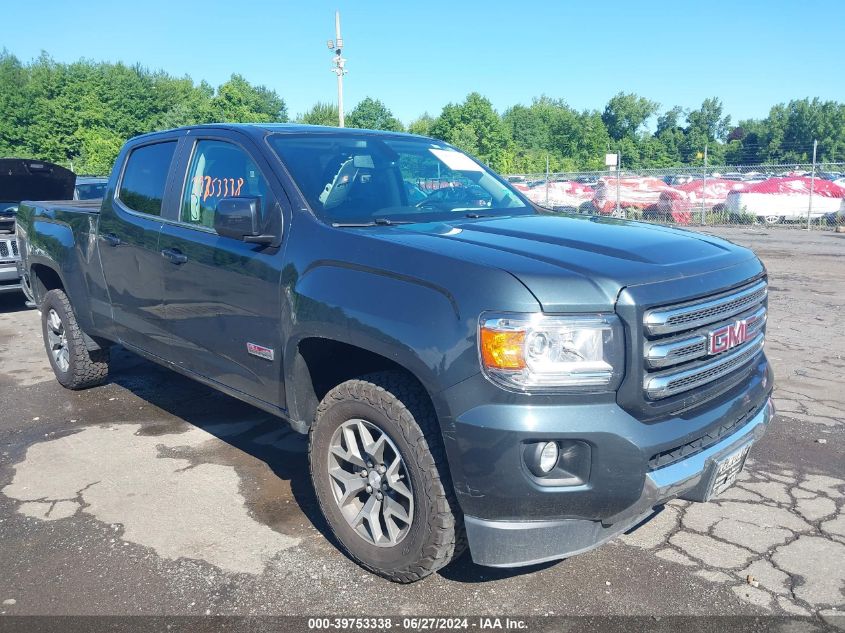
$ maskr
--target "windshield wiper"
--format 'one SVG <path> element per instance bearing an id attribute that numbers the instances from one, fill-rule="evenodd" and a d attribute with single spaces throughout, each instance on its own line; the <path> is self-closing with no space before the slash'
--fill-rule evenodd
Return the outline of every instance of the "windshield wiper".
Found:
<path id="1" fill-rule="evenodd" d="M 332 227 L 339 228 L 354 228 L 359 227 L 382 226 L 388 226 L 404 224 L 411 224 L 411 221 L 396 220 L 392 220 L 385 218 L 376 218 L 369 222 L 347 223 L 332 223 Z"/>
<path id="2" fill-rule="evenodd" d="M 464 217 L 471 219 L 485 218 L 492 217 L 492 216 L 488 214 L 468 213 Z"/>

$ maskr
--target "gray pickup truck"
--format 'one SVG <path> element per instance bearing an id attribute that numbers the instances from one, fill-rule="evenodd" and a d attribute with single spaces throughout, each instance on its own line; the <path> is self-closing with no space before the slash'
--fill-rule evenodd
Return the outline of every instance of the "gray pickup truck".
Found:
<path id="1" fill-rule="evenodd" d="M 110 345 L 117 344 L 274 414 L 309 436 L 310 469 L 317 500 L 339 544 L 364 567 L 398 582 L 412 582 L 444 566 L 468 545 L 473 560 L 482 565 L 511 567 L 558 559 L 589 550 L 650 518 L 673 497 L 705 502 L 735 482 L 748 452 L 772 419 L 772 373 L 763 351 L 767 309 L 767 271 L 751 251 L 703 234 L 611 218 L 556 214 L 537 207 L 488 168 L 444 142 L 412 135 L 293 125 L 210 125 L 154 133 L 130 140 L 118 156 L 103 202 L 23 203 L 17 213 L 25 292 L 40 306 L 46 350 L 59 383 L 71 389 L 90 387 L 107 378 Z"/>

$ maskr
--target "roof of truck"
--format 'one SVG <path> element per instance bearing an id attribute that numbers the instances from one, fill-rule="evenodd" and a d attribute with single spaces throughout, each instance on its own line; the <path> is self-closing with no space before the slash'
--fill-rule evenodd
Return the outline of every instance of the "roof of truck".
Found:
<path id="1" fill-rule="evenodd" d="M 263 136 L 269 133 L 328 133 L 354 136 L 367 135 L 394 136 L 402 136 L 410 138 L 426 138 L 408 133 L 354 128 L 340 128 L 331 126 L 311 125 L 296 123 L 211 123 L 197 125 L 185 126 L 175 129 L 180 130 L 227 129 L 240 131 L 255 136 Z M 150 137 L 169 132 L 174 130 L 163 130 L 138 136 L 136 139 Z"/>

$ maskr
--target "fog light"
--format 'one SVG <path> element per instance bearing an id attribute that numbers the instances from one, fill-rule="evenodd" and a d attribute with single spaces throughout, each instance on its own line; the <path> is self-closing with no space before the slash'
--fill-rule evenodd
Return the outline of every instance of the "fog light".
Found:
<path id="1" fill-rule="evenodd" d="M 557 443 L 553 442 L 548 442 L 543 445 L 540 453 L 539 462 L 539 468 L 544 473 L 550 472 L 557 464 L 559 457 L 559 452 Z"/>

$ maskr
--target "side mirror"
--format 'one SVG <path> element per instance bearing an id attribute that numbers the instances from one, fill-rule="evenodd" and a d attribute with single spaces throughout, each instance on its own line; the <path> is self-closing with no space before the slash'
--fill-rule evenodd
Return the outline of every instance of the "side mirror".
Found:
<path id="1" fill-rule="evenodd" d="M 273 236 L 261 235 L 260 217 L 261 197 L 224 197 L 219 200 L 214 218 L 214 230 L 222 236 L 254 243 L 269 243 L 273 241 Z"/>

